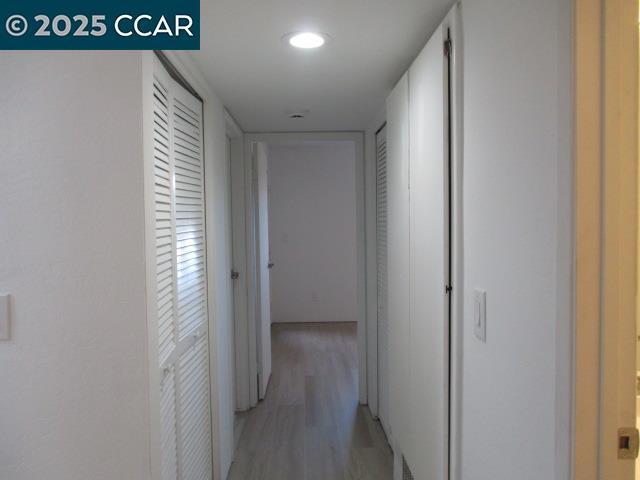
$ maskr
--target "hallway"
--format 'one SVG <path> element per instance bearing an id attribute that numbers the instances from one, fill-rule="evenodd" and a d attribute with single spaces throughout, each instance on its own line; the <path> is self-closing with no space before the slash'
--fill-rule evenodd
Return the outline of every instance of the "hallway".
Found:
<path id="1" fill-rule="evenodd" d="M 640 323 L 636 287 L 640 282 L 640 164 L 638 158 L 638 0 L 371 0 L 309 1 L 187 0 L 178 3 L 102 8 L 6 3 L 5 41 L 33 41 L 48 48 L 5 51 L 0 60 L 0 149 L 0 366 L 0 480 L 632 480 L 640 404 L 634 388 L 640 369 L 634 362 Z M 113 27 L 118 18 L 133 30 L 168 23 L 168 32 L 118 38 L 128 48 L 98 49 L 115 31 L 99 35 L 103 24 Z M 193 21 L 193 49 L 175 48 L 170 33 L 188 13 Z M 24 18 L 25 36 L 15 38 L 7 31 Z"/>
<path id="2" fill-rule="evenodd" d="M 373 419 L 366 408 L 358 405 L 356 323 L 315 324 L 274 324 L 272 333 L 273 373 L 266 397 L 254 410 L 245 413 L 246 419 L 229 476 L 229 480 L 313 480 L 356 479 L 387 480 L 392 478 L 392 454 L 379 423 Z"/>

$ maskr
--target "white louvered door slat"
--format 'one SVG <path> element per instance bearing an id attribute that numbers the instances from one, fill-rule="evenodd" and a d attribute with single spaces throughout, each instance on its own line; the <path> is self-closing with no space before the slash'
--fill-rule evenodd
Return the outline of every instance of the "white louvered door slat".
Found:
<path id="1" fill-rule="evenodd" d="M 208 322 L 206 290 L 206 263 L 202 103 L 172 79 L 160 63 L 156 62 L 154 73 L 153 103 L 154 109 L 154 187 L 156 266 L 156 311 L 158 323 L 158 364 L 161 380 L 159 397 L 161 474 L 162 480 L 212 480 Z"/>
<path id="2" fill-rule="evenodd" d="M 182 451 L 182 479 L 205 480 L 211 477 L 211 460 L 210 423 L 209 414 L 210 410 L 209 401 L 208 358 L 208 344 L 205 337 L 201 337 L 193 348 L 189 349 L 180 357 L 179 366 L 179 374 L 181 378 L 181 388 L 179 401 L 180 409 L 180 440 Z"/>
<path id="3" fill-rule="evenodd" d="M 388 335 L 389 327 L 388 323 L 387 284 L 387 179 L 387 167 L 386 126 L 376 134 L 376 216 L 377 274 L 377 295 L 378 303 L 377 308 L 378 330 L 378 401 L 379 409 L 378 414 L 384 429 L 390 435 L 388 410 L 389 406 L 389 388 Z"/>
<path id="4" fill-rule="evenodd" d="M 160 410 L 162 427 L 161 434 L 161 469 L 162 479 L 177 479 L 177 459 L 176 414 L 175 381 L 175 372 L 171 368 L 164 377 L 162 381 L 162 390 Z"/>

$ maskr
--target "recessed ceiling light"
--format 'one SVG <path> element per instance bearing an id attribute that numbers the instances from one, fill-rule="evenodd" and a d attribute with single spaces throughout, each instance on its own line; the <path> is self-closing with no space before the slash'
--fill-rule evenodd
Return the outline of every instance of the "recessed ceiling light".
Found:
<path id="1" fill-rule="evenodd" d="M 291 46 L 302 49 L 313 49 L 318 48 L 324 45 L 327 40 L 327 36 L 319 33 L 311 32 L 296 32 L 286 36 L 287 41 Z"/>

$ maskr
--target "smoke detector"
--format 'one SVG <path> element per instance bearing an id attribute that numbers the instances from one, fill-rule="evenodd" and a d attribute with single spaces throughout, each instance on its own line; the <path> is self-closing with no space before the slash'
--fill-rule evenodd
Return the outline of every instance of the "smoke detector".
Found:
<path id="1" fill-rule="evenodd" d="M 286 116 L 290 119 L 297 120 L 304 119 L 310 112 L 309 110 L 305 110 L 302 109 L 298 110 L 287 110 L 284 112 Z"/>

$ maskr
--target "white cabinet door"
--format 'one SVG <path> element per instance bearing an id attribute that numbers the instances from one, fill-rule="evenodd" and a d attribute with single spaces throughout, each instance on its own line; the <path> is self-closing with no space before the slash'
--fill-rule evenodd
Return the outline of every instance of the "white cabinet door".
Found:
<path id="1" fill-rule="evenodd" d="M 448 418 L 449 364 L 448 355 L 449 333 L 449 303 L 446 288 L 449 284 L 449 223 L 447 134 L 446 81 L 443 28 L 439 26 L 409 70 L 410 200 L 410 339 L 409 343 L 410 387 L 408 391 L 408 411 L 411 417 L 409 431 L 402 451 L 416 480 L 444 480 L 447 474 L 448 462 Z"/>
<path id="2" fill-rule="evenodd" d="M 153 143 L 154 147 L 153 184 L 155 227 L 155 277 L 149 280 L 155 284 L 155 312 L 157 316 L 158 353 L 157 366 L 160 372 L 159 401 L 161 479 L 208 480 L 212 475 L 210 403 L 209 352 L 206 275 L 204 181 L 202 103 L 171 78 L 157 60 L 154 68 L 153 105 Z"/>
<path id="3" fill-rule="evenodd" d="M 410 267 L 409 250 L 409 119 L 408 74 L 405 74 L 387 98 L 387 231 L 387 255 L 388 267 L 387 271 L 388 287 L 387 294 L 389 326 L 389 429 L 387 433 L 393 443 L 401 446 L 405 444 L 410 421 L 405 392 L 409 390 L 409 339 L 410 335 L 409 312 L 409 271 Z"/>

